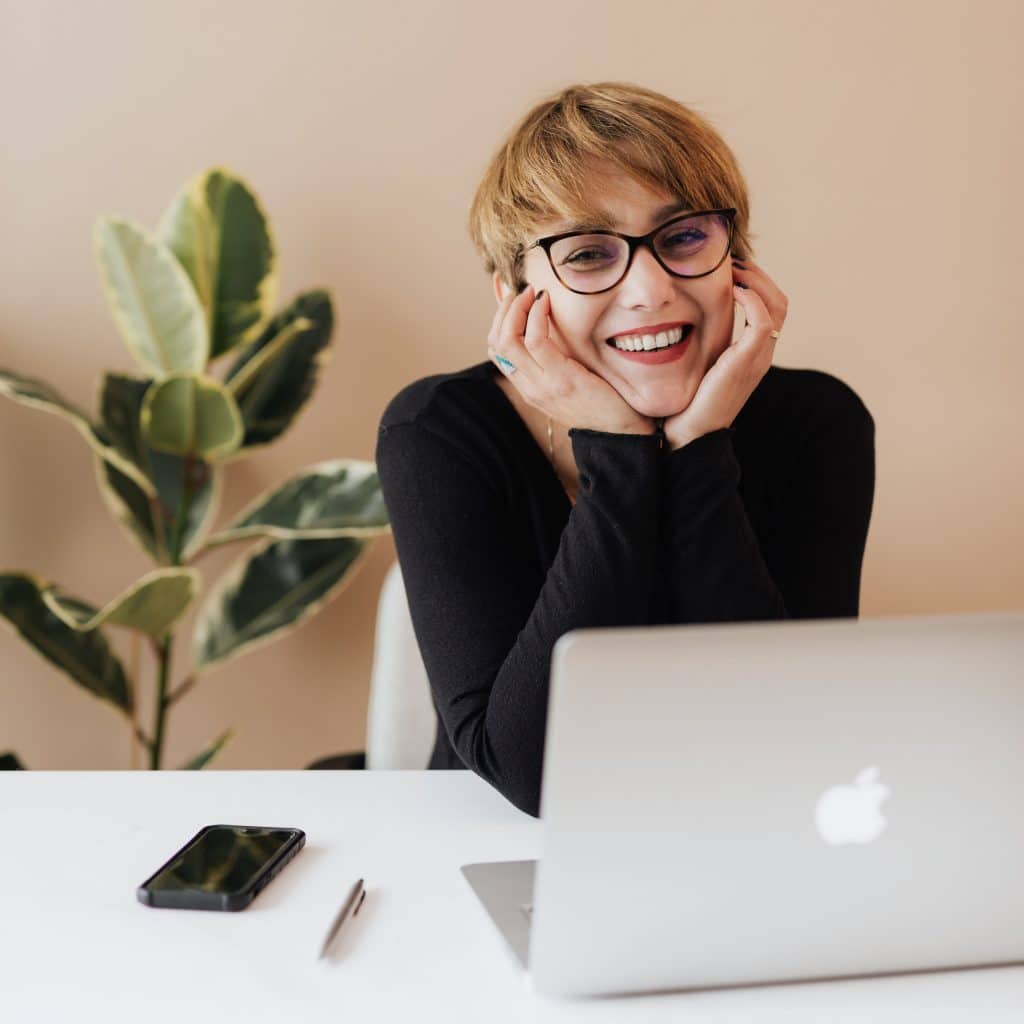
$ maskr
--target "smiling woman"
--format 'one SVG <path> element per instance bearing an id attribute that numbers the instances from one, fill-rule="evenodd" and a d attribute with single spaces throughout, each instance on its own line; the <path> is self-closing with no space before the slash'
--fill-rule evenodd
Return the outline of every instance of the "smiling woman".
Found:
<path id="1" fill-rule="evenodd" d="M 377 463 L 417 636 L 439 717 L 431 768 L 470 768 L 530 815 L 539 813 L 550 657 L 559 636 L 579 627 L 855 616 L 874 489 L 874 422 L 862 401 L 846 384 L 824 372 L 771 365 L 789 303 L 785 293 L 751 257 L 748 192 L 732 152 L 707 120 L 668 97 L 626 82 L 569 86 L 530 110 L 493 157 L 470 208 L 469 230 L 491 278 L 497 307 L 487 339 L 489 360 L 407 384 L 390 403 L 379 426 Z M 736 331 L 737 303 L 746 323 Z"/>

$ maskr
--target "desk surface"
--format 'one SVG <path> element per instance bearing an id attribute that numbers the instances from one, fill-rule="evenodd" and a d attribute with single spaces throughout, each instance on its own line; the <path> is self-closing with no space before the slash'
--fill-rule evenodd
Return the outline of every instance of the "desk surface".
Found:
<path id="1" fill-rule="evenodd" d="M 1024 967 L 702 992 L 566 1001 L 536 995 L 458 869 L 465 862 L 539 857 L 542 828 L 470 772 L 209 772 L 0 772 L 0 1019 L 13 1022 L 122 1021 L 367 1022 L 532 1022 L 765 1021 L 805 1022 L 1020 1021 L 1024 1004 Z M 203 825 L 216 822 L 299 827 L 307 832 L 307 846 L 248 910 L 235 914 L 145 908 L 135 900 L 135 887 Z M 327 961 L 316 960 L 320 942 L 350 884 L 363 875 L 368 892 L 359 916 L 347 922 Z"/>

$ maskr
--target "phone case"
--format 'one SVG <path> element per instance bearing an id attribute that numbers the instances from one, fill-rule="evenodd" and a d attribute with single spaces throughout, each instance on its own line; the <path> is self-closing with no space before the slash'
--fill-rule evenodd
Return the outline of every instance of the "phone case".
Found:
<path id="1" fill-rule="evenodd" d="M 244 910 L 305 844 L 305 833 L 298 829 L 281 829 L 277 826 L 232 826 L 220 824 L 205 826 L 172 855 L 136 889 L 137 900 L 148 906 L 161 908 L 229 911 Z M 217 828 L 272 828 L 291 833 L 289 840 L 263 867 L 244 889 L 231 892 L 214 892 L 197 889 L 169 890 L 151 889 L 150 885 L 155 878 L 188 849 L 200 841 L 207 832 Z"/>

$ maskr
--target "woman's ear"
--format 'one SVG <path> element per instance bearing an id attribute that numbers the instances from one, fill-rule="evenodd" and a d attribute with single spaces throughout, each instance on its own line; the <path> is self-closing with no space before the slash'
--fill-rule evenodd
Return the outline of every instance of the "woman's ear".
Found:
<path id="1" fill-rule="evenodd" d="M 500 272 L 496 270 L 492 275 L 492 279 L 496 300 L 499 305 L 512 290 L 508 284 L 501 277 Z M 522 292 L 527 286 L 527 282 L 523 281 L 517 281 L 515 289 L 517 294 Z"/>
<path id="2" fill-rule="evenodd" d="M 492 277 L 496 301 L 499 306 L 510 290 L 509 286 L 503 280 L 499 271 L 495 270 Z"/>

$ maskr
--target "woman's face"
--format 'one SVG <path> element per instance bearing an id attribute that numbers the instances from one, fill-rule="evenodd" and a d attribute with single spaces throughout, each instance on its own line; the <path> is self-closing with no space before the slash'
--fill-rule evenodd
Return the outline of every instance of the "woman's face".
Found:
<path id="1" fill-rule="evenodd" d="M 550 294 L 552 338 L 564 352 L 607 381 L 639 413 L 653 417 L 670 416 L 689 406 L 703 377 L 731 341 L 734 315 L 733 283 L 730 257 L 711 273 L 701 278 L 679 278 L 663 270 L 647 247 L 638 247 L 626 276 L 611 290 L 598 294 L 578 294 L 565 287 L 555 275 L 544 251 L 538 246 L 525 254 L 522 273 L 527 283 Z M 616 169 L 595 179 L 597 204 L 610 216 L 616 230 L 633 235 L 643 235 L 674 215 L 659 215 L 659 210 L 678 198 L 656 192 Z M 661 351 L 679 355 L 659 363 L 642 362 L 610 344 L 610 337 L 642 328 L 654 328 L 653 333 L 679 323 L 694 325 L 683 343 Z M 535 237 L 557 234 L 571 226 L 558 220 L 541 225 Z M 499 301 L 507 286 L 496 276 L 495 281 Z"/>

